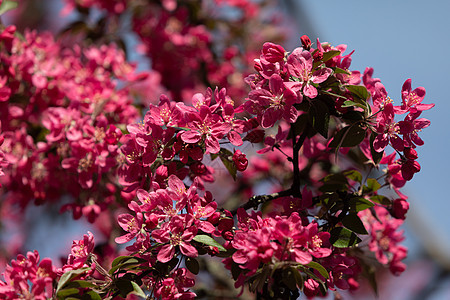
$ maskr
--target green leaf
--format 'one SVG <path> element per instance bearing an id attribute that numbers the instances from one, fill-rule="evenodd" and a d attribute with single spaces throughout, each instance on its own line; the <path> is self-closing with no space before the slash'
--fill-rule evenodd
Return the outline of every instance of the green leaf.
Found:
<path id="1" fill-rule="evenodd" d="M 357 235 L 348 229 L 347 229 L 343 227 L 337 227 L 330 231 L 330 237 L 329 241 L 331 242 L 334 247 L 341 248 L 349 248 L 354 246 L 358 244 L 361 240 Z"/>
<path id="2" fill-rule="evenodd" d="M 219 154 L 210 153 L 212 154 L 210 154 L 211 160 L 212 161 L 214 161 L 218 156 L 219 158 Z"/>
<path id="3" fill-rule="evenodd" d="M 361 173 L 359 171 L 355 170 L 350 170 L 343 172 L 344 177 L 345 176 L 349 179 L 353 180 L 353 181 L 361 183 L 363 178 Z"/>
<path id="4" fill-rule="evenodd" d="M 185 264 L 188 270 L 192 273 L 196 275 L 199 273 L 199 264 L 197 260 L 195 258 L 187 257 L 185 261 Z"/>
<path id="5" fill-rule="evenodd" d="M 349 205 L 352 212 L 358 212 L 374 206 L 374 204 L 370 201 L 362 197 L 354 197 L 349 200 Z"/>
<path id="6" fill-rule="evenodd" d="M 369 100 L 370 94 L 364 86 L 356 85 L 345 85 L 345 88 L 350 92 L 359 99 L 366 101 L 367 101 L 368 98 Z"/>
<path id="7" fill-rule="evenodd" d="M 345 216 L 342 220 L 342 222 L 343 226 L 352 231 L 359 234 L 364 234 L 364 235 L 368 234 L 361 220 L 357 215 L 356 213 L 352 214 L 349 214 Z"/>
<path id="8" fill-rule="evenodd" d="M 82 288 L 97 287 L 96 285 L 90 282 L 83 280 L 74 280 L 67 284 L 67 287 L 74 288 Z"/>
<path id="9" fill-rule="evenodd" d="M 237 170 L 236 166 L 233 160 L 232 161 L 233 153 L 227 149 L 223 148 L 221 148 L 219 154 L 219 156 L 224 165 L 229 172 L 235 181 L 236 180 Z"/>
<path id="10" fill-rule="evenodd" d="M 75 288 L 68 288 L 66 289 L 62 289 L 57 292 L 57 297 L 61 299 L 65 299 L 70 295 L 78 294 L 80 293 L 79 289 Z"/>
<path id="11" fill-rule="evenodd" d="M 132 281 L 131 283 L 133 287 L 133 291 L 129 293 L 143 298 L 147 298 L 147 296 L 143 291 L 138 284 Z"/>
<path id="12" fill-rule="evenodd" d="M 0 16 L 7 12 L 8 11 L 14 9 L 18 6 L 18 2 L 9 0 L 4 0 L 0 6 Z"/>
<path id="13" fill-rule="evenodd" d="M 330 50 L 332 51 L 324 52 L 323 51 L 323 56 L 322 61 L 325 62 L 334 57 L 341 54 L 341 52 L 337 50 Z"/>
<path id="14" fill-rule="evenodd" d="M 211 237 L 207 235 L 197 235 L 192 239 L 195 241 L 200 243 L 205 244 L 209 246 L 217 247 L 219 250 L 220 251 L 226 251 L 226 249 L 219 243 Z"/>
<path id="15" fill-rule="evenodd" d="M 337 174 L 332 174 L 328 175 L 321 180 L 324 184 L 319 189 L 320 191 L 325 192 L 333 192 L 339 190 L 343 190 L 347 189 L 348 184 L 348 180 L 347 179 L 342 173 L 335 173 Z"/>
<path id="16" fill-rule="evenodd" d="M 371 197 L 370 196 L 370 200 L 374 202 L 379 203 L 383 205 L 391 205 L 392 203 L 392 201 L 388 198 L 386 196 L 380 195 L 375 195 Z"/>
<path id="17" fill-rule="evenodd" d="M 346 100 L 341 106 L 342 108 L 343 106 L 343 108 L 356 106 L 362 108 L 362 109 L 366 109 L 366 106 L 360 103 L 355 102 L 350 100 Z"/>
<path id="18" fill-rule="evenodd" d="M 354 121 L 360 121 L 364 119 L 364 114 L 362 112 L 356 111 L 348 111 L 341 117 L 345 120 Z M 351 123 L 353 123 L 352 121 Z"/>
<path id="19" fill-rule="evenodd" d="M 309 116 L 309 120 L 313 128 L 325 138 L 328 138 L 328 131 L 330 116 L 329 110 L 327 105 L 322 101 L 317 99 L 313 101 L 308 114 Z"/>
<path id="20" fill-rule="evenodd" d="M 290 267 L 293 269 L 293 274 L 296 281 L 298 287 L 302 290 L 304 286 L 304 281 L 303 277 L 300 273 L 298 269 L 294 267 Z"/>
<path id="21" fill-rule="evenodd" d="M 376 179 L 370 178 L 368 180 L 367 178 L 366 186 L 363 187 L 363 193 L 366 194 L 375 192 L 380 189 L 381 185 Z"/>
<path id="22" fill-rule="evenodd" d="M 328 271 L 320 264 L 316 262 L 312 261 L 310 263 L 306 265 L 307 267 L 312 268 L 318 271 L 324 278 L 328 279 L 329 277 Z"/>
<path id="23" fill-rule="evenodd" d="M 84 273 L 91 269 L 88 267 L 84 267 L 86 268 L 82 268 L 74 270 L 69 271 L 63 274 L 60 279 L 58 283 L 56 293 L 60 290 L 72 279 Z"/>
<path id="24" fill-rule="evenodd" d="M 344 74 L 351 75 L 351 72 L 348 71 L 338 67 L 335 67 L 334 69 L 334 73 L 339 74 Z"/>
<path id="25" fill-rule="evenodd" d="M 115 280 L 115 285 L 119 291 L 121 296 L 125 298 L 130 293 L 135 290 L 131 280 L 123 277 Z"/>
<path id="26" fill-rule="evenodd" d="M 111 275 L 119 269 L 127 268 L 130 267 L 138 265 L 146 262 L 146 260 L 138 257 L 132 256 L 122 256 L 115 259 L 112 264 L 112 268 L 107 272 Z"/>
<path id="27" fill-rule="evenodd" d="M 339 131 L 337 133 L 329 145 L 330 147 L 339 149 L 341 147 L 353 147 L 359 145 L 364 139 L 366 134 L 366 130 L 358 123 L 354 123 L 345 127 Z"/>
<path id="28" fill-rule="evenodd" d="M 99 294 L 93 291 L 89 291 L 87 292 L 83 295 L 82 300 L 86 299 L 87 300 L 101 300 L 102 298 Z"/>

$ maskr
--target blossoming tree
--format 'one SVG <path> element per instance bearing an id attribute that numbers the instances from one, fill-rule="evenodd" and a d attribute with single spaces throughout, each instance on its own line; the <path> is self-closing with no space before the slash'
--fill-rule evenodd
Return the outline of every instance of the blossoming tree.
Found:
<path id="1" fill-rule="evenodd" d="M 407 197 L 399 190 L 420 171 L 417 148 L 424 144 L 418 133 L 431 123 L 420 115 L 435 105 L 424 104 L 425 88 L 412 88 L 411 78 L 406 80 L 396 105 L 370 67 L 362 73 L 351 69 L 353 51 L 346 54 L 346 45 L 335 46 L 302 36 L 296 49 L 288 51 L 274 41 L 262 43 L 266 36 L 257 33 L 264 25 L 259 6 L 251 1 L 190 1 L 66 0 L 65 14 L 75 9 L 80 19 L 68 25 L 57 38 L 50 32 L 20 31 L 13 25 L 0 25 L 0 166 L 2 222 L 20 222 L 26 207 L 34 203 L 61 206 L 61 212 L 71 211 L 74 219 L 86 218 L 105 235 L 109 243 L 96 245 L 94 235 L 89 232 L 74 242 L 62 266 L 48 258 L 41 259 L 38 250 L 19 255 L 4 268 L 0 284 L 0 296 L 5 299 L 118 299 L 122 298 L 183 299 L 198 297 L 256 297 L 260 299 L 295 299 L 301 294 L 311 297 L 357 289 L 362 280 L 369 280 L 375 288 L 374 273 L 385 266 L 396 276 L 404 272 L 407 249 L 399 243 L 404 239 L 399 228 L 409 207 Z M 139 73 L 120 47 L 128 48 L 118 30 L 131 19 L 132 30 L 141 42 L 139 47 L 150 60 L 152 69 Z M 217 12 L 217 6 L 239 10 L 239 19 L 233 24 Z M 16 6 L 16 2 L 3 0 L 0 7 L 1 14 Z M 252 42 L 242 32 L 246 30 L 254 35 Z M 93 12 L 102 17 L 96 22 L 92 21 Z M 60 205 L 63 197 L 70 198 L 71 202 Z M 11 249 L 4 247 L 5 256 L 13 254 Z"/>

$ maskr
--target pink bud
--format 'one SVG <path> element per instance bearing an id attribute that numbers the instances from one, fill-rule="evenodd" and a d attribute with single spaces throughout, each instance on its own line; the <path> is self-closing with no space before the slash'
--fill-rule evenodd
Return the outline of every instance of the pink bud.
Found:
<path id="1" fill-rule="evenodd" d="M 395 218 L 404 220 L 405 219 L 405 215 L 409 209 L 409 203 L 405 200 L 400 198 L 394 200 L 392 210 L 393 208 L 393 214 Z"/>
<path id="2" fill-rule="evenodd" d="M 412 160 L 416 160 L 418 157 L 417 151 L 415 149 L 411 148 L 407 147 L 409 148 L 404 148 L 404 154 L 406 158 Z"/>
<path id="3" fill-rule="evenodd" d="M 311 42 L 310 38 L 306 35 L 304 35 L 300 38 L 302 45 L 302 47 L 306 50 L 310 50 L 311 46 Z"/>
<path id="4" fill-rule="evenodd" d="M 279 62 L 283 61 L 285 55 L 285 51 L 283 47 L 273 43 L 267 42 L 263 44 L 262 55 L 268 62 L 273 63 Z"/>
<path id="5" fill-rule="evenodd" d="M 243 171 L 247 168 L 248 164 L 248 161 L 245 155 L 240 150 L 236 150 L 233 156 L 233 160 L 238 171 Z"/>

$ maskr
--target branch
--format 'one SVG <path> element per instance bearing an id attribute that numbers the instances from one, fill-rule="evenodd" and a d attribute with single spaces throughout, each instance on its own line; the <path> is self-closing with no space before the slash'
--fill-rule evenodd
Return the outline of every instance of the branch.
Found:
<path id="1" fill-rule="evenodd" d="M 240 206 L 240 208 L 244 208 L 246 210 L 252 208 L 257 209 L 259 205 L 272 200 L 279 198 L 293 195 L 293 193 L 292 188 L 290 189 L 279 192 L 274 193 L 267 195 L 259 195 L 251 197 L 248 202 Z M 231 211 L 232 215 L 236 214 L 237 210 L 236 208 L 235 210 Z"/>
<path id="2" fill-rule="evenodd" d="M 297 142 L 293 143 L 293 160 L 292 160 L 294 172 L 294 176 L 292 186 L 291 185 L 292 194 L 294 197 L 301 198 L 300 185 L 300 180 L 299 159 L 299 152 L 306 138 L 308 129 L 306 128 L 303 132 L 299 138 Z M 295 141 L 295 136 L 294 139 Z"/>

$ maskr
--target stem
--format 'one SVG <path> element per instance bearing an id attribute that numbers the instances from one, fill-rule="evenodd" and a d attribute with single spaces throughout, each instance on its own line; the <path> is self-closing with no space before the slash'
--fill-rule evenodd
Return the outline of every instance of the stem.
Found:
<path id="1" fill-rule="evenodd" d="M 299 158 L 299 152 L 306 138 L 307 134 L 306 135 L 307 129 L 308 128 L 306 128 L 301 135 L 298 140 L 298 141 L 293 144 L 293 158 L 292 160 L 294 172 L 294 176 L 292 186 L 291 185 L 292 194 L 294 197 L 301 198 L 300 186 L 301 184 L 300 179 Z"/>
<path id="2" fill-rule="evenodd" d="M 241 206 L 240 207 L 245 209 L 246 210 L 252 208 L 257 209 L 259 205 L 272 200 L 283 197 L 293 195 L 292 188 L 290 189 L 279 192 L 266 195 L 257 195 L 250 198 L 249 201 Z M 236 209 L 232 211 L 231 212 L 232 215 L 236 215 L 237 209 Z"/>

